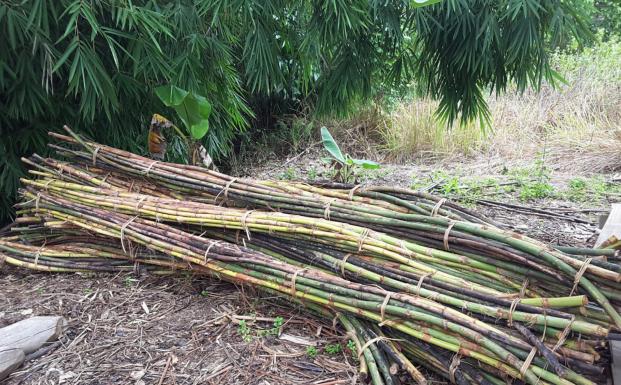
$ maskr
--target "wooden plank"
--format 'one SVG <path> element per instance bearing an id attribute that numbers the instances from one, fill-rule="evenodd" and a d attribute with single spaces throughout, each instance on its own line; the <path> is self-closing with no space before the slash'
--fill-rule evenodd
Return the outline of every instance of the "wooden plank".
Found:
<path id="1" fill-rule="evenodd" d="M 598 237 L 594 247 L 598 248 L 612 236 L 614 236 L 621 240 L 621 204 L 612 204 L 611 211 L 607 218 Z M 610 341 L 609 344 L 612 360 L 611 364 L 612 380 L 612 384 L 621 385 L 621 341 Z"/>
<path id="2" fill-rule="evenodd" d="M 607 240 L 612 236 L 614 236 L 618 239 L 621 239 L 621 203 L 617 203 L 611 205 L 611 211 L 598 237 L 594 247 L 598 248 Z"/>
<path id="3" fill-rule="evenodd" d="M 613 384 L 617 385 L 621 385 L 621 341 L 617 341 L 613 340 L 614 341 L 610 341 L 610 347 L 612 359 L 611 368 L 612 374 Z"/>
<path id="4" fill-rule="evenodd" d="M 40 316 L 26 319 L 0 329 L 0 347 L 8 347 L 21 349 L 25 355 L 31 353 L 42 347 L 46 342 L 58 339 L 66 326 L 66 322 L 63 317 L 57 316 Z"/>
<path id="5" fill-rule="evenodd" d="M 22 350 L 14 348 L 0 347 L 0 380 L 3 380 L 5 378 L 22 364 L 25 358 L 25 356 Z"/>

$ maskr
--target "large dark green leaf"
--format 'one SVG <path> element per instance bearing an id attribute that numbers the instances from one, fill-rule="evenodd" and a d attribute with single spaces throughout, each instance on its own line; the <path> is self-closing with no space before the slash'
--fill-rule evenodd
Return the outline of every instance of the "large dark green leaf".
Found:
<path id="1" fill-rule="evenodd" d="M 200 95 L 196 95 L 173 85 L 166 85 L 155 88 L 155 93 L 165 105 L 174 109 L 183 123 L 186 130 L 194 140 L 198 140 L 203 138 L 207 133 L 209 129 L 209 118 L 211 114 L 212 107 L 205 97 Z"/>
<path id="2" fill-rule="evenodd" d="M 156 88 L 155 93 L 164 104 L 169 107 L 176 107 L 181 105 L 186 97 L 188 96 L 189 92 L 177 87 L 173 85 L 165 85 Z"/>
<path id="3" fill-rule="evenodd" d="M 203 138 L 207 133 L 209 129 L 209 122 L 207 119 L 203 119 L 197 123 L 192 125 L 190 129 L 190 131 L 192 138 L 198 140 Z"/>

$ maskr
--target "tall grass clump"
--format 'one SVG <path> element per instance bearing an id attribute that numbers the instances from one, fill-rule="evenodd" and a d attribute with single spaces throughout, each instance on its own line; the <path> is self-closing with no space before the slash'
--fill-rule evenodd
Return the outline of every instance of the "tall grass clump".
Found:
<path id="1" fill-rule="evenodd" d="M 421 99 L 399 104 L 385 116 L 379 130 L 382 142 L 380 146 L 387 154 L 387 160 L 400 163 L 419 158 L 431 159 L 437 157 L 449 156 L 453 154 L 471 154 L 482 146 L 486 137 L 485 131 L 480 129 L 477 121 L 466 123 L 454 123 L 449 126 L 437 118 L 435 112 L 437 108 L 437 103 L 428 99 Z"/>
<path id="2" fill-rule="evenodd" d="M 552 57 L 553 66 L 563 77 L 565 82 L 555 87 L 545 83 L 538 92 L 529 88 L 523 93 L 513 90 L 503 95 L 489 94 L 486 99 L 490 107 L 491 125 L 482 130 L 477 121 L 465 125 L 455 124 L 448 126 L 435 118 L 437 103 L 426 99 L 416 99 L 400 103 L 385 114 L 385 122 L 382 127 L 380 144 L 390 159 L 402 162 L 419 158 L 422 153 L 446 157 L 456 155 L 496 155 L 509 158 L 532 158 L 545 147 L 550 157 L 560 162 L 559 167 L 570 164 L 571 158 L 590 157 L 594 162 L 589 162 L 589 167 L 596 167 L 592 171 L 609 170 L 621 161 L 618 150 L 621 140 L 621 42 L 619 38 L 611 37 L 607 41 L 600 40 L 597 44 L 577 52 L 556 52 Z"/>

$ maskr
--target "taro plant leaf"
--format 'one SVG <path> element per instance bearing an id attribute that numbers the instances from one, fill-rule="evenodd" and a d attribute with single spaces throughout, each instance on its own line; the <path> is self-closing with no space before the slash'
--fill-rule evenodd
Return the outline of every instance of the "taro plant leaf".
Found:
<path id="1" fill-rule="evenodd" d="M 207 134 L 209 127 L 209 121 L 206 119 L 202 119 L 199 123 L 192 125 L 190 131 L 192 138 L 198 140 L 205 136 Z"/>
<path id="2" fill-rule="evenodd" d="M 163 103 L 168 107 L 176 107 L 181 105 L 186 97 L 188 96 L 189 92 L 175 86 L 171 85 L 166 85 L 155 88 L 155 93 Z"/>
<path id="3" fill-rule="evenodd" d="M 192 95 L 196 98 L 198 105 L 199 111 L 202 116 L 207 116 L 207 117 L 211 114 L 212 108 L 211 104 L 208 102 L 206 98 L 200 95 Z"/>
<path id="4" fill-rule="evenodd" d="M 342 153 L 339 147 L 334 139 L 325 126 L 321 128 L 321 132 L 322 142 L 326 150 L 338 161 L 342 163 L 347 163 L 345 156 Z"/>
<path id="5" fill-rule="evenodd" d="M 166 106 L 171 107 L 175 110 L 184 124 L 186 129 L 190 134 L 193 139 L 198 140 L 204 137 L 207 133 L 209 129 L 209 123 L 208 119 L 213 108 L 204 96 L 194 94 L 172 85 L 157 87 L 155 93 Z"/>
<path id="6" fill-rule="evenodd" d="M 368 160 L 362 159 L 351 159 L 353 163 L 354 164 L 360 166 L 365 169 L 376 169 L 380 168 L 380 164 L 376 162 Z"/>

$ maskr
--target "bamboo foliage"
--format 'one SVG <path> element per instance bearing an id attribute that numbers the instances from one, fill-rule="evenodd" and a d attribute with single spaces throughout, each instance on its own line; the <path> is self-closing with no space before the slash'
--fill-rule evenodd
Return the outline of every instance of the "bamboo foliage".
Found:
<path id="1" fill-rule="evenodd" d="M 415 80 L 424 93 L 443 100 L 440 112 L 450 119 L 461 113 L 465 120 L 485 113 L 486 107 L 480 96 L 484 88 L 502 89 L 513 80 L 522 86 L 539 84 L 542 79 L 552 80 L 547 51 L 551 37 L 574 35 L 582 42 L 584 13 L 578 6 L 583 0 L 528 2 L 517 0 L 489 1 L 389 1 L 367 0 L 344 1 L 140 0 L 132 1 L 120 0 L 0 1 L 0 135 L 8 140 L 0 141 L 0 222 L 6 223 L 22 173 L 19 157 L 45 150 L 45 131 L 50 124 L 70 123 L 98 141 L 136 152 L 142 151 L 145 124 L 153 113 L 170 114 L 153 92 L 157 86 L 170 84 L 207 97 L 213 108 L 203 145 L 216 160 L 230 154 L 233 140 L 249 128 L 253 114 L 269 116 L 310 108 L 320 113 L 344 113 L 377 94 L 407 90 Z M 184 160 L 182 146 L 172 144 L 170 160 Z"/>

